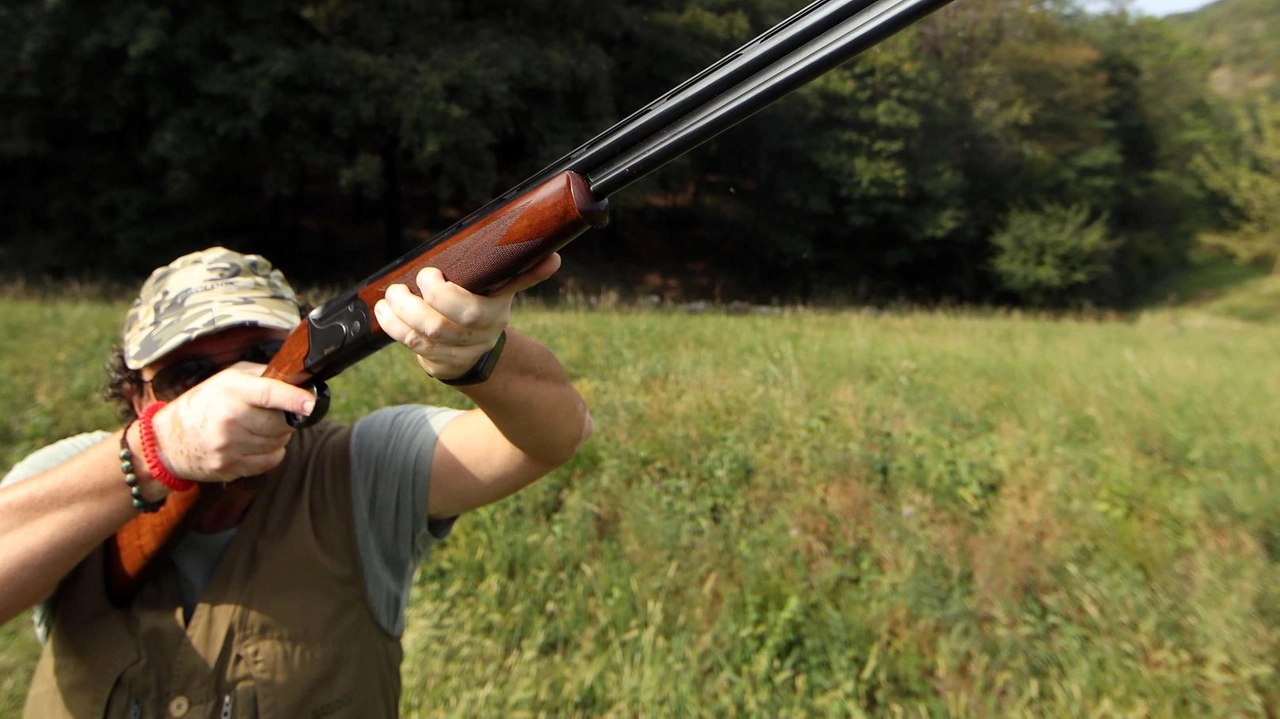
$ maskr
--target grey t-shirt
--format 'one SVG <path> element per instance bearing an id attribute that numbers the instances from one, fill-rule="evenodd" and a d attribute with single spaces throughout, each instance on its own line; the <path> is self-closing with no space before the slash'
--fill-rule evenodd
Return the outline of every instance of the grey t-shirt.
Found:
<path id="1" fill-rule="evenodd" d="M 460 410 L 411 404 L 380 409 L 358 420 L 352 428 L 351 445 L 353 511 L 357 542 L 371 611 L 381 626 L 394 637 L 403 634 L 404 613 L 415 569 L 435 542 L 448 535 L 454 520 L 431 520 L 426 514 L 431 462 L 439 432 Z M 214 534 L 188 533 L 170 553 L 179 573 L 179 583 L 188 616 L 208 585 L 219 562 L 236 533 L 236 529 Z M 89 432 L 55 442 L 23 458 L 0 482 L 0 486 L 18 482 L 54 467 L 108 437 L 109 432 Z M 36 631 L 43 642 L 51 620 L 51 607 L 45 602 L 35 609 Z"/>

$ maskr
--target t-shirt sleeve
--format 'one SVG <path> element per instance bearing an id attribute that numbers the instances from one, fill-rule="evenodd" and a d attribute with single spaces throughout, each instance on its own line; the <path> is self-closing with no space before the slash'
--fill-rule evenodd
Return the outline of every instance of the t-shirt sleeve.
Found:
<path id="1" fill-rule="evenodd" d="M 0 482 L 0 487 L 12 485 L 49 470 L 67 461 L 108 437 L 110 433 L 103 431 L 95 431 L 77 435 L 60 440 L 37 450 L 15 464 Z M 47 599 L 34 607 L 32 617 L 36 635 L 41 643 L 45 642 L 52 624 L 54 605 L 52 599 Z"/>
<path id="2" fill-rule="evenodd" d="M 93 431 L 66 438 L 46 446 L 28 455 L 13 466 L 0 482 L 0 487 L 11 485 L 52 469 L 111 435 L 105 431 Z"/>
<path id="3" fill-rule="evenodd" d="M 432 461 L 438 436 L 448 422 L 462 413 L 458 410 L 417 405 L 405 405 L 379 409 L 360 419 L 353 426 L 351 436 L 352 497 L 356 538 L 369 602 L 374 615 L 385 630 L 393 636 L 401 636 L 404 626 L 404 612 L 416 567 L 425 557 L 434 543 L 448 535 L 454 520 L 430 520 L 427 515 L 427 501 Z"/>

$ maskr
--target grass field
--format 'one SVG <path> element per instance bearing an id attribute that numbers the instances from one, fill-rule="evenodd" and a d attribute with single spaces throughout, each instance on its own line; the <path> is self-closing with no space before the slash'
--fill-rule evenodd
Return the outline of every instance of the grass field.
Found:
<path id="1" fill-rule="evenodd" d="M 996 314 L 805 312 L 741 316 L 525 309 L 515 323 L 556 350 L 594 410 L 597 434 L 572 464 L 514 498 L 465 518 L 419 574 L 406 635 L 404 714 L 410 717 L 926 717 L 1264 717 L 1280 715 L 1280 405 L 1280 330 L 1239 312 L 1182 308 L 1117 322 L 1064 321 Z M 0 469 L 51 439 L 113 424 L 112 413 L 93 399 L 123 306 L 104 303 L 0 299 Z M 335 416 L 346 420 L 381 404 L 416 401 L 456 404 L 455 396 L 421 379 L 404 353 L 393 347 L 335 380 Z M 25 618 L 0 628 L 0 716 L 16 715 L 37 649 Z"/>

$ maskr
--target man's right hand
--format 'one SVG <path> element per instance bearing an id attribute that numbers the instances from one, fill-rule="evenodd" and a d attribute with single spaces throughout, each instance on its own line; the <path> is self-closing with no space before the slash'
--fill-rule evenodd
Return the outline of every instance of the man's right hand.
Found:
<path id="1" fill-rule="evenodd" d="M 186 392 L 155 414 L 153 422 L 159 454 L 166 467 L 179 478 L 201 482 L 227 482 L 264 473 L 276 467 L 284 459 L 286 446 L 294 431 L 285 420 L 284 411 L 307 417 L 314 408 L 315 399 L 311 392 L 278 380 L 260 377 L 265 365 L 242 362 L 226 369 Z"/>

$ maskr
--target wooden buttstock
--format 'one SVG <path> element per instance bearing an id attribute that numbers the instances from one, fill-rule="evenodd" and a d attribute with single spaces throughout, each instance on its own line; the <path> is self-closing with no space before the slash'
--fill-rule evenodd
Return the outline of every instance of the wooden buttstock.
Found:
<path id="1" fill-rule="evenodd" d="M 369 324 L 334 353 L 317 362 L 312 353 L 309 318 L 290 334 L 263 374 L 301 387 L 316 377 L 328 378 L 388 343 L 371 310 L 392 284 L 404 284 L 418 294 L 416 275 L 428 266 L 440 269 L 446 279 L 478 294 L 491 293 L 592 227 L 603 227 L 608 221 L 607 199 L 594 197 L 584 177 L 566 171 L 525 192 L 456 231 L 438 236 L 357 286 L 354 294 L 368 309 Z M 107 544 L 109 596 L 120 606 L 130 601 L 145 580 L 156 559 L 174 543 L 194 518 L 220 495 L 221 487 L 202 485 L 193 491 L 170 494 L 165 506 L 154 514 L 140 514 L 120 528 Z"/>
<path id="2" fill-rule="evenodd" d="M 170 494 L 163 507 L 156 513 L 139 515 L 122 526 L 106 544 L 108 595 L 112 602 L 118 606 L 126 605 L 141 587 L 154 560 L 175 543 L 182 531 L 199 513 L 199 508 L 210 504 L 215 497 L 217 488 L 202 486 L 190 491 Z"/>

